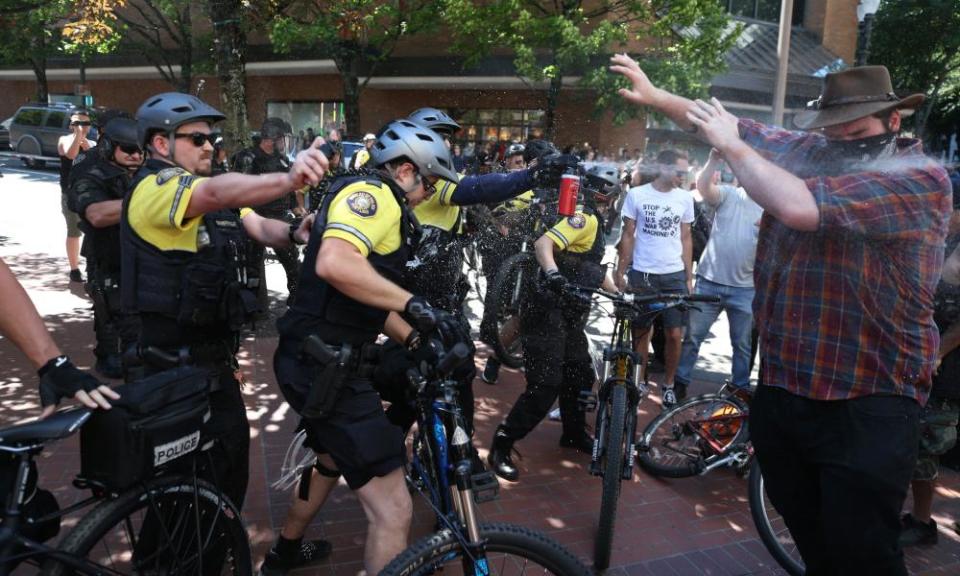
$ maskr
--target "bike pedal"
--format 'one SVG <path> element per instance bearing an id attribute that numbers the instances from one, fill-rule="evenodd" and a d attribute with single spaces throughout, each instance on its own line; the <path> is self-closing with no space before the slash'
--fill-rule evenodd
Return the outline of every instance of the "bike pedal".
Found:
<path id="1" fill-rule="evenodd" d="M 599 401 L 595 393 L 587 392 L 581 392 L 578 399 L 578 402 L 581 408 L 585 412 L 595 412 Z"/>
<path id="2" fill-rule="evenodd" d="M 492 471 L 484 471 L 484 472 L 473 474 L 471 480 L 473 489 L 474 501 L 478 504 L 489 502 L 497 499 L 499 495 L 499 481 L 496 476 Z"/>

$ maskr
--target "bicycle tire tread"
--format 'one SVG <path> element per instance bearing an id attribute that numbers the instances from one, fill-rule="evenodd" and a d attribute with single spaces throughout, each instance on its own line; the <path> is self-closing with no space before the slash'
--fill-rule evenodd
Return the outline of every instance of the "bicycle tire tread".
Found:
<path id="1" fill-rule="evenodd" d="M 594 552 L 594 567 L 599 570 L 604 570 L 609 566 L 616 522 L 617 506 L 625 457 L 623 446 L 626 421 L 626 389 L 622 386 L 615 386 L 611 392 L 611 413 L 608 440 L 605 445 L 607 459 L 603 472 L 603 483 L 596 542 Z M 611 459 L 610 452 L 612 448 L 616 450 L 617 456 Z"/>

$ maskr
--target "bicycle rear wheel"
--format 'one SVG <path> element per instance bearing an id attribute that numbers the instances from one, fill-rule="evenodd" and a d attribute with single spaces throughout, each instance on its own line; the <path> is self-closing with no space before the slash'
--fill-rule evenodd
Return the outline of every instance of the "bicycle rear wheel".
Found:
<path id="1" fill-rule="evenodd" d="M 606 416 L 601 433 L 605 434 L 601 463 L 603 474 L 602 493 L 597 534 L 594 553 L 594 567 L 598 570 L 604 570 L 609 566 L 614 533 L 618 502 L 625 458 L 626 439 L 625 435 L 627 402 L 625 385 L 616 385 L 612 389 L 608 406 L 605 407 Z"/>
<path id="2" fill-rule="evenodd" d="M 532 253 L 526 252 L 513 255 L 505 261 L 496 274 L 493 284 L 486 289 L 495 291 L 492 302 L 496 308 L 494 316 L 496 320 L 496 337 L 493 343 L 494 350 L 501 363 L 511 368 L 520 368 L 523 364 L 523 355 L 521 342 L 519 336 L 519 312 L 524 294 L 524 286 L 527 282 L 526 276 L 533 273 L 534 257 Z"/>
<path id="3" fill-rule="evenodd" d="M 746 409 L 736 400 L 717 394 L 708 394 L 692 398 L 661 414 L 648 425 L 641 435 L 637 450 L 640 463 L 645 470 L 653 475 L 672 478 L 683 478 L 700 474 L 709 463 L 724 456 L 728 448 L 746 440 Z"/>
<path id="4" fill-rule="evenodd" d="M 758 463 L 754 458 L 749 474 L 748 492 L 749 506 L 754 523 L 761 540 L 766 548 L 782 568 L 786 570 L 791 576 L 803 576 L 805 569 L 804 564 L 791 535 L 782 518 L 770 502 L 765 493 L 763 478 Z"/>
<path id="5" fill-rule="evenodd" d="M 591 572 L 566 549 L 545 535 L 525 527 L 508 524 L 480 524 L 480 537 L 485 542 L 487 567 L 490 575 L 551 574 L 558 576 L 587 576 Z M 472 570 L 464 569 L 464 562 L 469 567 L 473 567 L 460 542 L 451 530 L 445 529 L 418 541 L 395 558 L 381 571 L 380 576 L 423 576 L 442 572 L 445 576 L 472 575 Z"/>
<path id="6" fill-rule="evenodd" d="M 249 544 L 244 526 L 234 505 L 212 485 L 204 481 L 187 477 L 170 476 L 154 479 L 113 499 L 103 501 L 81 520 L 60 544 L 59 549 L 102 567 L 105 573 L 118 574 L 218 575 L 251 576 L 252 568 Z M 47 576 L 60 576 L 74 573 L 69 567 L 52 560 L 44 563 L 41 573 Z"/>

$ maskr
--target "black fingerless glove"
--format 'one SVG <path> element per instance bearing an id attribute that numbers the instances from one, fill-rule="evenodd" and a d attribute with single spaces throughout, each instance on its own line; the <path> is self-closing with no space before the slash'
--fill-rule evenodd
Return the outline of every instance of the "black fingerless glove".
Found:
<path id="1" fill-rule="evenodd" d="M 66 355 L 61 355 L 50 360 L 37 371 L 40 378 L 40 397 L 42 406 L 55 405 L 63 398 L 72 398 L 78 391 L 83 390 L 88 392 L 97 389 L 101 384 L 95 377 L 77 368 Z"/>
<path id="2" fill-rule="evenodd" d="M 554 294 L 561 295 L 565 290 L 569 283 L 565 276 L 564 276 L 557 270 L 550 270 L 552 271 L 546 272 L 544 282 L 547 288 Z"/>
<path id="3" fill-rule="evenodd" d="M 533 175 L 534 181 L 537 186 L 546 187 L 558 186 L 561 176 L 569 169 L 576 168 L 579 164 L 580 160 L 577 156 L 570 154 L 553 154 L 540 159 Z"/>

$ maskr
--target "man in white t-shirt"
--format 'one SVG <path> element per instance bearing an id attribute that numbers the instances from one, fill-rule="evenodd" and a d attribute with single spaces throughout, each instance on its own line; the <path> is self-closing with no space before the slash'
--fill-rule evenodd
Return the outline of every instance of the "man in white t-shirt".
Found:
<path id="1" fill-rule="evenodd" d="M 682 187 L 689 169 L 689 161 L 684 153 L 667 149 L 657 155 L 658 177 L 648 184 L 630 189 L 622 210 L 624 224 L 619 251 L 619 257 L 615 280 L 621 290 L 628 284 L 636 293 L 689 293 L 692 288 L 692 247 L 691 224 L 694 220 L 694 203 L 692 195 Z M 662 396 L 662 406 L 668 408 L 676 404 L 678 400 L 673 386 L 681 348 L 683 329 L 686 323 L 686 313 L 674 308 L 661 314 L 666 337 L 665 354 L 665 373 Z M 646 366 L 650 341 L 652 318 L 645 323 L 635 323 L 634 339 L 642 361 L 642 366 Z M 629 264 L 629 278 L 623 278 Z"/>
<path id="2" fill-rule="evenodd" d="M 688 386 L 702 343 L 721 311 L 726 311 L 733 351 L 732 364 L 732 384 L 741 388 L 749 387 L 751 340 L 753 318 L 752 303 L 754 295 L 753 273 L 760 219 L 763 213 L 762 208 L 747 195 L 744 189 L 736 186 L 732 173 L 718 184 L 714 180 L 715 172 L 723 162 L 717 150 L 712 150 L 707 164 L 697 176 L 697 187 L 704 199 L 715 211 L 711 233 L 697 269 L 696 294 L 720 296 L 720 303 L 698 303 L 699 310 L 691 310 L 689 318 L 689 328 L 683 340 L 681 357 L 675 380 L 676 391 Z"/>

